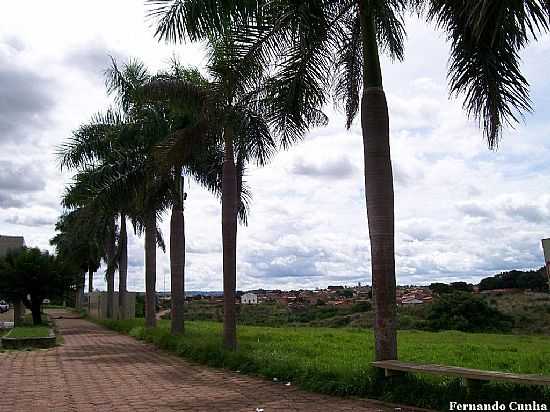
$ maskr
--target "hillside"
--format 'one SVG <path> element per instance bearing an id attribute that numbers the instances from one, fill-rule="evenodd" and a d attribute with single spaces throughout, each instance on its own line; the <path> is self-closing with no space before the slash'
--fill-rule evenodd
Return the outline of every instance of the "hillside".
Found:
<path id="1" fill-rule="evenodd" d="M 332 327 L 372 328 L 373 324 L 374 314 L 369 305 L 355 305 L 347 307 L 336 307 L 325 305 L 321 306 L 313 305 L 296 310 L 292 310 L 281 304 L 259 304 L 257 305 L 240 305 L 238 309 L 238 322 L 242 325 L 271 326 L 276 327 L 292 325 L 297 326 Z M 498 310 L 511 318 L 511 330 L 507 331 L 517 334 L 541 334 L 550 335 L 550 294 L 521 291 L 513 293 L 498 292 L 474 294 L 486 302 L 489 306 Z M 403 330 L 424 329 L 431 305 L 402 305 L 398 307 L 398 315 L 399 329 Z M 194 301 L 186 306 L 186 316 L 188 320 L 221 322 L 223 314 L 223 305 L 201 301 Z"/>

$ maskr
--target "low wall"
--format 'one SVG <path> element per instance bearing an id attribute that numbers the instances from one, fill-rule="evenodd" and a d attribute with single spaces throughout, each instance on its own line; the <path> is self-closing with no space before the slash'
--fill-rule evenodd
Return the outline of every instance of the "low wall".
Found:
<path id="1" fill-rule="evenodd" d="M 95 292 L 87 294 L 87 309 L 89 316 L 100 320 L 107 319 L 107 306 L 108 296 L 107 292 Z M 131 319 L 135 318 L 135 312 L 136 292 L 127 292 L 127 311 L 125 319 Z M 121 318 L 119 315 L 118 292 L 114 292 L 114 296 L 113 319 L 117 319 Z"/>
<path id="2" fill-rule="evenodd" d="M 16 350 L 28 348 L 42 348 L 42 349 L 55 347 L 56 343 L 56 337 L 53 331 L 51 329 L 48 337 L 13 338 L 8 335 L 1 338 L 1 345 L 3 349 L 9 349 Z"/>

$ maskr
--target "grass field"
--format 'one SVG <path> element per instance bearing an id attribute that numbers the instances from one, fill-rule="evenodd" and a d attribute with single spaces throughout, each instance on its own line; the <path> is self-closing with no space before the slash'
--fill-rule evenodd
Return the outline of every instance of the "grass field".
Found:
<path id="1" fill-rule="evenodd" d="M 40 325 L 41 326 L 26 326 L 16 327 L 11 330 L 8 337 L 15 338 L 26 338 L 45 337 L 49 337 L 49 327 Z"/>
<path id="2" fill-rule="evenodd" d="M 107 321 L 102 323 L 111 328 L 150 342 L 162 348 L 175 352 L 184 357 L 212 366 L 223 367 L 285 381 L 291 381 L 307 389 L 331 394 L 368 396 L 426 407 L 444 409 L 450 400 L 537 400 L 550 403 L 550 391 L 535 387 L 524 387 L 502 384 L 483 385 L 476 393 L 466 390 L 457 379 L 421 376 L 401 377 L 399 381 L 392 382 L 380 379 L 376 372 L 369 364 L 373 357 L 373 335 L 371 330 L 298 327 L 285 327 L 277 328 L 246 326 L 239 326 L 239 350 L 234 353 L 223 351 L 221 343 L 221 324 L 212 322 L 187 322 L 185 336 L 170 337 L 168 321 L 161 321 L 156 329 L 144 330 L 142 318 L 130 321 Z M 450 331 L 437 333 L 414 331 L 400 331 L 399 336 L 399 357 L 403 360 L 428 363 L 436 363 L 490 370 L 550 375 L 550 347 L 548 337 L 486 334 L 472 334 Z"/>

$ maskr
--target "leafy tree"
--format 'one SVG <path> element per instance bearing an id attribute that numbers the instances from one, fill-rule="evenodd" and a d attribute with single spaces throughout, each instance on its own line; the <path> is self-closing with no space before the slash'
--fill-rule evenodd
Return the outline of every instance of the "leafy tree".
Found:
<path id="1" fill-rule="evenodd" d="M 46 298 L 53 299 L 63 297 L 67 292 L 74 291 L 83 285 L 80 269 L 71 262 L 63 260 L 59 257 L 41 251 L 37 248 L 24 248 L 17 251 L 9 252 L 0 262 L 0 289 L 5 293 L 15 302 L 22 301 L 26 307 L 30 309 L 32 313 L 33 324 L 37 325 L 42 323 L 41 312 L 42 301 Z"/>
<path id="2" fill-rule="evenodd" d="M 336 294 L 341 297 L 348 298 L 352 298 L 353 296 L 353 291 L 350 289 L 340 289 L 342 290 L 338 290 Z"/>
<path id="3" fill-rule="evenodd" d="M 458 330 L 468 332 L 505 331 L 510 329 L 512 325 L 512 319 L 491 306 L 484 300 L 480 297 L 466 292 L 455 292 L 453 293 L 445 293 L 436 298 L 429 310 L 427 317 L 426 327 L 431 330 Z"/>
<path id="4" fill-rule="evenodd" d="M 429 289 L 434 293 L 439 295 L 445 293 L 450 293 L 452 292 L 452 288 L 447 284 L 446 283 L 436 282 L 437 283 L 432 283 L 429 285 Z"/>
<path id="5" fill-rule="evenodd" d="M 514 270 L 501 273 L 491 277 L 485 278 L 480 281 L 479 288 L 481 290 L 506 289 L 528 289 L 543 292 L 548 292 L 548 280 L 545 267 L 543 267 L 537 270 L 525 271 Z"/>
<path id="6" fill-rule="evenodd" d="M 451 289 L 454 291 L 460 291 L 469 292 L 473 292 L 473 285 L 466 282 L 462 282 L 460 281 L 458 282 L 452 282 L 450 285 Z"/>
<path id="7" fill-rule="evenodd" d="M 449 284 L 441 283 L 432 283 L 429 287 L 431 291 L 437 294 L 450 293 L 457 291 L 469 292 L 473 292 L 473 285 L 469 284 L 466 282 L 453 282 Z"/>
<path id="8" fill-rule="evenodd" d="M 151 14 L 158 19 L 157 36 L 170 40 L 200 40 L 216 34 L 231 38 L 238 46 L 237 57 L 251 67 L 254 75 L 262 72 L 262 68 L 273 70 L 273 76 L 265 85 L 274 124 L 292 126 L 286 130 L 302 130 L 309 125 L 322 123 L 325 119 L 321 111 L 331 93 L 343 107 L 347 115 L 346 127 L 350 127 L 356 115 L 360 113 L 363 138 L 365 169 L 365 190 L 371 251 L 371 259 L 375 308 L 375 356 L 377 360 L 397 358 L 394 229 L 394 196 L 389 134 L 389 119 L 379 54 L 383 52 L 393 59 L 402 60 L 404 56 L 403 44 L 405 36 L 404 16 L 409 6 L 443 31 L 452 45 L 448 76 L 452 95 L 465 95 L 464 107 L 468 114 L 479 122 L 490 149 L 497 146 L 504 125 L 515 123 L 519 116 L 530 109 L 527 81 L 520 71 L 519 53 L 532 38 L 549 29 L 548 8 L 544 0 L 410 0 L 315 0 L 304 2 L 285 0 L 251 2 L 247 1 L 148 0 L 155 7 Z M 286 134 L 289 142 L 296 135 Z"/>

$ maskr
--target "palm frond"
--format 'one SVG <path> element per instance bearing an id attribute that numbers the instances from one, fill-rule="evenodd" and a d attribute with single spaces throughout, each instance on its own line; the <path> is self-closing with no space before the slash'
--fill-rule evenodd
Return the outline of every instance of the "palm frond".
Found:
<path id="1" fill-rule="evenodd" d="M 338 45 L 335 64 L 334 95 L 336 106 L 343 105 L 345 109 L 346 119 L 346 127 L 349 129 L 358 112 L 360 103 L 360 95 L 363 84 L 363 51 L 361 33 L 361 22 L 357 11 L 353 10 L 354 12 L 347 17 L 338 33 Z"/>
<path id="2" fill-rule="evenodd" d="M 60 163 L 61 169 L 75 169 L 79 167 L 93 164 L 103 158 L 110 153 L 114 138 L 117 130 L 124 122 L 124 115 L 113 109 L 109 109 L 105 112 L 94 115 L 89 123 L 83 125 L 73 132 L 72 137 L 62 144 L 58 149 L 56 153 Z"/>
<path id="3" fill-rule="evenodd" d="M 214 34 L 222 33 L 232 24 L 243 23 L 251 19 L 262 7 L 264 2 L 252 0 L 238 1 L 198 0 L 146 0 L 149 10 L 147 17 L 156 23 L 155 37 L 161 40 L 176 43 L 186 40 L 196 41 L 204 39 Z"/>
<path id="4" fill-rule="evenodd" d="M 374 14 L 377 33 L 377 37 L 381 50 L 385 52 L 391 59 L 395 59 L 401 61 L 404 57 L 404 42 L 406 34 L 404 24 L 404 14 L 407 9 L 407 1 L 401 0 L 377 0 L 370 3 L 374 10 Z"/>
<path id="5" fill-rule="evenodd" d="M 464 95 L 464 107 L 468 114 L 479 122 L 490 148 L 496 148 L 504 126 L 514 126 L 526 112 L 531 111 L 531 103 L 529 97 L 528 82 L 521 72 L 520 65 L 519 51 L 527 45 L 529 35 L 535 35 L 541 31 L 548 31 L 548 13 L 542 1 L 532 0 L 519 1 L 511 0 L 486 0 L 482 1 L 464 0 L 451 1 L 431 0 L 428 9 L 428 17 L 446 32 L 451 45 L 451 53 L 449 69 L 450 90 L 452 95 Z"/>

